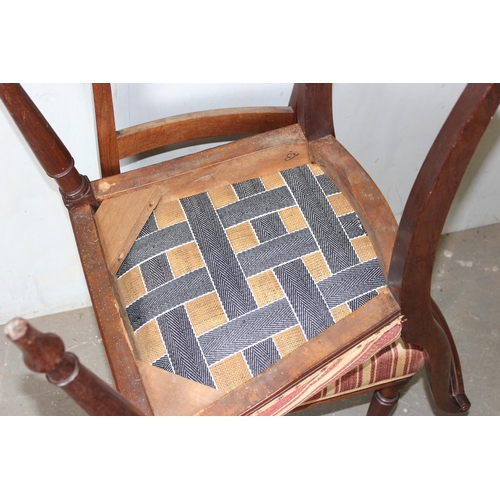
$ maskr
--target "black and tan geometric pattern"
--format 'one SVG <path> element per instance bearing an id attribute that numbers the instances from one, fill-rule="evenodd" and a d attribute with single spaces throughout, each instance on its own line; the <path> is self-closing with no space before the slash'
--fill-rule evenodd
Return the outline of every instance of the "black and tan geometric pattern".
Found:
<path id="1" fill-rule="evenodd" d="M 349 202 L 318 166 L 303 165 L 247 181 L 219 188 L 158 206 L 145 225 L 117 274 L 118 283 L 134 333 L 137 349 L 143 361 L 181 376 L 223 391 L 229 391 L 253 377 L 375 296 L 385 284 L 384 277 L 369 238 Z"/>

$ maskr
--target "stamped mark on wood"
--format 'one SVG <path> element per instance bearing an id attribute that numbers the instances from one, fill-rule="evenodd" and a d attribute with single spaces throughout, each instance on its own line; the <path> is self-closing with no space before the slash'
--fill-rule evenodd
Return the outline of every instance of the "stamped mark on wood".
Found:
<path id="1" fill-rule="evenodd" d="M 284 159 L 284 161 L 289 161 L 295 158 L 300 154 L 296 153 L 292 152 L 294 151 L 290 151 L 286 156 Z"/>

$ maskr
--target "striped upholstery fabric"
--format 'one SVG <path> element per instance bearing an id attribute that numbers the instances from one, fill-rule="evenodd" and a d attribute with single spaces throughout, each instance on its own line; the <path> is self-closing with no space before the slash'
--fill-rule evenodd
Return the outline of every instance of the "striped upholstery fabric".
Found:
<path id="1" fill-rule="evenodd" d="M 367 359 L 375 355 L 386 346 L 399 337 L 401 329 L 401 318 L 397 318 L 393 322 L 372 335 L 342 355 L 334 359 L 324 367 L 299 382 L 275 399 L 256 410 L 252 415 L 259 416 L 277 416 L 286 414 L 298 408 L 307 401 L 320 395 L 338 379 L 349 373 Z"/>
<path id="2" fill-rule="evenodd" d="M 424 365 L 424 355 L 422 350 L 416 346 L 404 343 L 400 337 L 396 341 L 385 347 L 372 357 L 347 373 L 325 388 L 315 394 L 305 402 L 305 406 L 318 403 L 324 403 L 331 399 L 340 397 L 361 389 L 368 389 L 376 385 L 409 377 L 418 372 Z"/>
<path id="3" fill-rule="evenodd" d="M 141 361 L 225 392 L 236 388 L 374 297 L 385 287 L 385 281 L 373 247 L 355 212 L 346 199 L 318 166 L 303 165 L 247 181 L 214 189 L 194 196 L 159 204 L 139 235 L 117 274 L 117 281 L 134 334 L 134 338 Z"/>

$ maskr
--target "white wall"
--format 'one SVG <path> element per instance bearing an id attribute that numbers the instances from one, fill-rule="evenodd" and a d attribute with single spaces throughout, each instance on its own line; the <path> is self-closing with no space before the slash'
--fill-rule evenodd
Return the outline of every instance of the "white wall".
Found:
<path id="1" fill-rule="evenodd" d="M 418 171 L 431 145 L 465 85 L 456 84 L 338 84 L 334 86 L 334 115 L 337 139 L 346 147 L 371 175 L 382 190 L 398 220 L 402 213 L 404 205 Z M 463 180 L 444 228 L 445 233 L 453 232 L 500 222 L 500 199 L 498 187 L 500 183 L 500 111 L 499 109 L 480 142 Z"/>
<path id="2" fill-rule="evenodd" d="M 0 164 L 3 194 L 0 198 L 0 324 L 20 314 L 28 318 L 90 305 L 90 301 L 81 269 L 69 219 L 54 181 L 47 177 L 3 106 L 0 102 Z M 73 155 L 80 169 L 92 178 L 96 178 L 98 174 L 97 160 L 90 88 L 86 85 L 25 84 L 25 89 L 46 116 Z"/>
<path id="3" fill-rule="evenodd" d="M 0 201 L 0 324 L 18 314 L 28 318 L 88 306 L 90 302 L 72 233 L 70 222 L 54 181 L 46 176 L 14 125 L 4 106 L 0 103 L 0 163 L 2 186 Z M 335 84 L 334 89 L 334 114 L 337 137 L 375 179 L 388 199 L 398 220 L 417 172 L 434 138 L 464 86 L 459 84 Z M 216 107 L 260 104 L 271 105 L 285 105 L 288 101 L 291 84 L 271 84 L 262 86 L 254 84 L 152 84 L 146 86 L 119 84 L 113 87 L 117 105 L 117 125 L 121 127 L 160 116 Z M 47 118 L 73 155 L 78 169 L 92 180 L 99 176 L 91 88 L 89 84 L 25 84 L 26 90 Z M 497 188 L 500 180 L 500 120 L 498 112 L 476 152 L 446 225 L 445 233 L 500 222 L 500 201 Z M 141 160 L 136 165 L 126 164 L 125 170 L 141 164 Z M 165 153 L 169 157 L 176 153 Z"/>

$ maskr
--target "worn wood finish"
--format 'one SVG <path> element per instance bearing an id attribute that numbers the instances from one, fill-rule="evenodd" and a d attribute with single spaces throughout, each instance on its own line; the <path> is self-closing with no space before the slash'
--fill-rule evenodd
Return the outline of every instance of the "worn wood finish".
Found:
<path id="1" fill-rule="evenodd" d="M 98 141 L 101 170 L 102 177 L 106 177 L 120 173 L 120 168 L 116 129 L 113 103 L 111 85 L 108 83 L 95 83 L 92 84 Z"/>
<path id="2" fill-rule="evenodd" d="M 124 322 L 129 320 L 122 317 L 122 312 L 116 298 L 113 286 L 113 280 L 107 268 L 95 225 L 93 213 L 89 206 L 83 206 L 70 211 L 70 217 L 73 228 L 78 249 L 97 321 L 115 384 L 117 390 L 141 410 L 145 414 L 152 414 L 136 364 L 132 344 L 129 339 L 127 329 Z"/>
<path id="3" fill-rule="evenodd" d="M 294 109 L 295 115 L 295 121 L 300 125 L 309 141 L 319 139 L 330 135 L 334 136 L 334 131 L 332 103 L 332 83 L 315 84 L 304 83 L 294 85 L 289 105 Z"/>
<path id="4" fill-rule="evenodd" d="M 25 364 L 33 371 L 46 374 L 48 381 L 62 389 L 84 409 L 89 415 L 106 416 L 135 416 L 144 414 L 129 401 L 81 364 L 77 356 L 65 350 L 64 344 L 60 337 L 52 333 L 44 334 L 38 331 L 24 319 L 18 318 L 5 325 L 5 335 L 23 351 Z"/>
<path id="5" fill-rule="evenodd" d="M 369 416 L 389 416 L 394 410 L 400 396 L 400 392 L 402 389 L 411 379 L 411 377 L 394 382 L 388 386 L 377 390 L 374 392 L 367 414 Z"/>
<path id="6" fill-rule="evenodd" d="M 189 113 L 166 118 L 123 129 L 117 132 L 117 143 L 120 158 L 126 158 L 139 153 L 170 145 L 183 143 L 188 141 L 211 138 L 215 141 L 217 138 L 234 137 L 249 134 L 256 134 L 287 126 L 293 124 L 294 114 L 293 109 L 286 107 L 249 107 L 245 108 L 231 108 Z"/>
<path id="7" fill-rule="evenodd" d="M 128 195 L 114 198 L 102 202 L 95 215 L 95 220 L 104 254 L 109 271 L 114 276 L 120 267 L 145 223 L 157 205 L 161 197 L 161 192 L 157 186 L 152 186 L 148 188 L 138 190 Z"/>
<path id="8" fill-rule="evenodd" d="M 18 84 L 0 84 L 0 97 L 27 142 L 48 176 L 54 178 L 59 185 L 60 191 L 66 206 L 77 206 L 83 204 L 90 204 L 96 207 L 97 203 L 93 195 L 88 178 L 79 174 L 74 165 L 74 160 L 65 146 L 23 88 Z"/>
<path id="9" fill-rule="evenodd" d="M 155 416 L 192 416 L 224 395 L 224 393 L 215 389 L 174 374 L 141 361 L 137 361 L 137 365 L 144 385 L 146 389 L 149 401 L 152 409 Z"/>
<path id="10" fill-rule="evenodd" d="M 308 163 L 310 159 L 306 140 L 299 142 L 279 144 L 267 149 L 241 155 L 235 154 L 232 158 L 214 164 L 209 158 L 195 169 L 179 169 L 180 164 L 189 166 L 189 162 L 180 162 L 176 160 L 163 163 L 164 175 L 154 167 L 151 174 L 145 171 L 140 185 L 134 181 L 133 171 L 123 174 L 119 177 L 108 178 L 109 184 L 103 187 L 110 189 L 101 197 L 103 204 L 108 200 L 116 198 L 115 193 L 121 196 L 136 192 L 140 186 L 154 186 L 158 188 L 162 197 L 161 202 L 162 203 L 192 195 L 222 186 L 269 174 L 285 168 L 290 168 Z M 103 184 L 97 183 L 99 192 Z"/>
<path id="11" fill-rule="evenodd" d="M 100 201 L 144 187 L 152 185 L 158 185 L 162 191 L 163 196 L 173 195 L 179 188 L 185 186 L 186 192 L 198 189 L 204 190 L 207 186 L 214 187 L 214 173 L 220 172 L 227 182 L 236 182 L 255 172 L 255 167 L 250 160 L 260 155 L 261 162 L 268 159 L 271 153 L 273 164 L 261 166 L 270 170 L 276 169 L 276 162 L 281 161 L 290 168 L 310 161 L 307 141 L 299 125 L 293 125 L 282 129 L 268 132 L 179 158 L 123 173 L 117 176 L 97 180 L 92 182 L 92 186 L 98 200 Z M 197 183 L 195 188 L 187 186 L 191 183 Z"/>
<path id="12" fill-rule="evenodd" d="M 464 411 L 471 405 L 463 393 L 461 377 L 453 360 L 453 352 L 446 334 L 439 322 L 434 319 L 434 311 L 430 294 L 432 271 L 437 247 L 446 217 L 463 175 L 476 148 L 500 101 L 500 84 L 470 84 L 465 89 L 442 128 L 422 166 L 409 197 L 403 213 L 395 244 L 389 275 L 389 284 L 401 304 L 402 312 L 408 320 L 403 329 L 403 337 L 406 342 L 420 345 L 427 353 L 427 367 L 431 389 L 438 408 L 448 412 Z"/>

